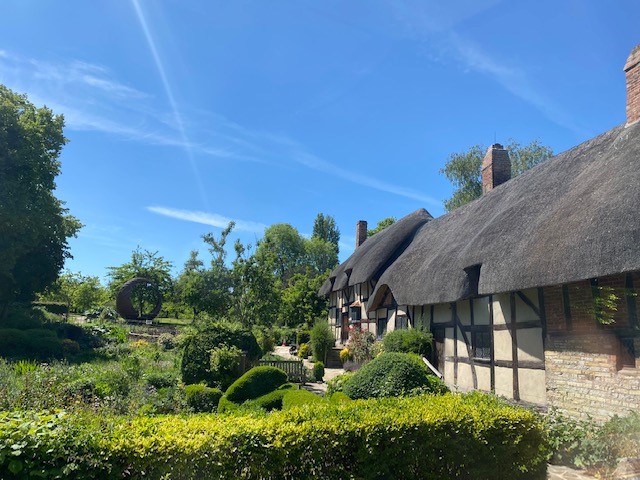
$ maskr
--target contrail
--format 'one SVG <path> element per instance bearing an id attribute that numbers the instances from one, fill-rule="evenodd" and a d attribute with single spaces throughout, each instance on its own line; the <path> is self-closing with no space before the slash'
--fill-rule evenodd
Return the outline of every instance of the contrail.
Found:
<path id="1" fill-rule="evenodd" d="M 191 144 L 187 135 L 182 118 L 177 106 L 173 91 L 169 82 L 163 65 L 157 50 L 155 42 L 153 38 L 138 0 L 132 0 L 135 11 L 150 50 L 170 104 L 175 121 L 188 158 L 190 162 L 197 186 L 199 190 L 203 204 L 208 210 L 209 206 L 205 191 L 192 150 L 190 146 Z"/>

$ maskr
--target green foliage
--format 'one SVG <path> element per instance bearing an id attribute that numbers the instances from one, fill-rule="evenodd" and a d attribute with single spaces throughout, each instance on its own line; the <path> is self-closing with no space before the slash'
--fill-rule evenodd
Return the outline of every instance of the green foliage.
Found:
<path id="1" fill-rule="evenodd" d="M 412 328 L 410 329 L 396 330 L 386 333 L 383 339 L 384 350 L 388 352 L 414 353 L 429 358 L 431 353 L 433 337 L 431 333 Z"/>
<path id="2" fill-rule="evenodd" d="M 265 366 L 261 366 L 253 368 L 244 374 L 229 387 L 225 393 L 226 399 L 237 404 L 243 403 L 244 401 L 254 399 L 271 392 L 276 389 L 287 381 L 287 374 L 283 371 L 275 367 Z"/>
<path id="3" fill-rule="evenodd" d="M 626 457 L 636 458 L 640 453 L 640 413 L 632 412 L 623 417 L 615 416 L 601 426 L 589 419 L 585 420 L 578 420 L 567 417 L 556 411 L 552 411 L 545 419 L 546 441 L 550 452 L 549 459 L 550 463 L 566 465 L 597 471 L 603 477 L 608 478 L 615 468 L 619 459 Z"/>
<path id="4" fill-rule="evenodd" d="M 308 343 L 310 342 L 311 334 L 311 330 L 301 328 L 296 331 L 296 344 L 300 346 L 304 343 Z"/>
<path id="5" fill-rule="evenodd" d="M 325 370 L 324 363 L 319 361 L 313 364 L 313 377 L 315 381 L 321 382 L 323 379 L 325 372 Z"/>
<path id="6" fill-rule="evenodd" d="M 326 316 L 328 301 L 325 297 L 321 297 L 316 294 L 326 279 L 325 275 L 312 276 L 307 274 L 296 273 L 290 280 L 287 287 L 282 290 L 281 301 L 278 314 L 279 322 L 287 326 L 306 325 L 313 324 L 317 318 L 321 318 Z M 309 338 L 301 340 L 299 338 L 297 344 L 308 342 Z"/>
<path id="7" fill-rule="evenodd" d="M 31 302 L 33 306 L 45 309 L 48 312 L 59 315 L 68 314 L 68 309 L 67 304 L 62 302 L 48 301 L 44 301 L 37 301 Z"/>
<path id="8" fill-rule="evenodd" d="M 348 343 L 348 348 L 353 359 L 358 363 L 362 364 L 368 362 L 374 358 L 377 350 L 375 346 L 376 342 L 375 334 L 367 331 L 354 330 L 350 335 Z"/>
<path id="9" fill-rule="evenodd" d="M 45 107 L 37 108 L 23 95 L 17 94 L 0 84 L 0 186 L 0 250 L 2 257 L 0 264 L 0 319 L 4 318 L 9 301 L 31 301 L 35 294 L 42 291 L 54 282 L 63 266 L 65 259 L 69 257 L 68 238 L 75 236 L 81 225 L 79 221 L 68 214 L 63 202 L 55 197 L 55 178 L 60 172 L 59 156 L 66 140 L 63 135 L 64 119 Z"/>
<path id="10" fill-rule="evenodd" d="M 450 155 L 444 167 L 440 170 L 455 187 L 452 197 L 444 202 L 445 209 L 449 212 L 480 197 L 482 192 L 481 165 L 487 149 L 480 145 L 475 145 L 464 152 L 454 153 Z M 535 140 L 527 145 L 523 145 L 512 139 L 505 149 L 509 151 L 512 168 L 512 177 L 516 176 L 549 158 L 553 155 L 552 149 Z"/>
<path id="11" fill-rule="evenodd" d="M 44 329 L 16 330 L 18 329 L 0 329 L 0 356 L 7 358 L 19 358 L 45 360 L 60 358 L 63 356 L 63 345 L 52 330 Z"/>
<path id="12" fill-rule="evenodd" d="M 213 324 L 207 328 L 194 334 L 186 340 L 181 365 L 182 378 L 185 384 L 205 383 L 210 386 L 218 386 L 222 380 L 216 373 L 211 371 L 211 364 L 210 351 L 223 345 L 235 346 L 247 354 L 247 363 L 254 364 L 260 358 L 261 352 L 254 335 L 248 330 L 229 324 Z"/>
<path id="13" fill-rule="evenodd" d="M 332 331 L 327 321 L 323 320 L 317 322 L 311 330 L 310 339 L 311 347 L 313 352 L 314 360 L 321 362 L 326 362 L 328 356 L 328 352 L 333 348 L 335 341 Z"/>
<path id="14" fill-rule="evenodd" d="M 336 255 L 339 253 L 339 245 L 340 233 L 335 221 L 334 217 L 330 215 L 326 215 L 322 213 L 318 213 L 314 221 L 312 234 L 312 238 L 317 238 L 332 245 Z"/>
<path id="15" fill-rule="evenodd" d="M 302 389 L 293 389 L 286 391 L 282 401 L 282 410 L 289 410 L 292 408 L 323 403 L 327 402 L 324 398 L 305 389 L 301 388 Z"/>
<path id="16" fill-rule="evenodd" d="M 420 387 L 428 387 L 434 383 L 427 368 L 418 355 L 391 352 L 382 354 L 360 368 L 344 385 L 344 393 L 352 399 L 379 397 L 400 396 L 407 395 L 413 389 Z"/>
<path id="17" fill-rule="evenodd" d="M 104 305 L 107 299 L 107 292 L 102 286 L 98 277 L 94 276 L 84 276 L 80 273 L 73 273 L 66 270 L 40 297 L 41 300 L 57 301 L 62 303 L 67 311 L 78 312 L 84 312 Z M 52 305 L 45 302 L 44 305 Z"/>
<path id="18" fill-rule="evenodd" d="M 227 389 L 242 373 L 242 367 L 243 351 L 234 345 L 222 345 L 211 350 L 210 355 L 210 371 L 211 375 L 219 379 L 220 388 Z"/>
<path id="19" fill-rule="evenodd" d="M 16 478 L 9 469 L 10 462 L 20 462 L 21 471 L 42 472 L 45 478 L 119 478 L 143 471 L 145 478 L 321 478 L 329 480 L 351 478 L 399 478 L 433 480 L 447 478 L 472 478 L 478 480 L 536 480 L 545 478 L 546 465 L 541 422 L 536 415 L 526 410 L 501 403 L 486 395 L 445 395 L 439 397 L 427 396 L 402 399 L 376 399 L 335 404 L 320 399 L 317 403 L 267 415 L 250 414 L 135 417 L 71 415 L 49 415 L 17 412 L 0 414 L 0 476 L 7 479 Z"/>
<path id="20" fill-rule="evenodd" d="M 352 360 L 352 356 L 351 353 L 347 347 L 341 349 L 339 355 L 340 360 L 343 364 L 350 360 Z"/>
<path id="21" fill-rule="evenodd" d="M 290 390 L 286 389 L 282 389 L 278 388 L 278 389 L 252 400 L 247 401 L 242 405 L 250 410 L 260 409 L 268 412 L 274 410 L 281 410 L 283 406 L 283 397 Z"/>
<path id="22" fill-rule="evenodd" d="M 195 412 L 200 413 L 213 412 L 217 410 L 218 404 L 223 394 L 222 391 L 216 388 L 211 388 L 201 384 L 185 385 L 186 403 Z"/>
<path id="23" fill-rule="evenodd" d="M 336 392 L 329 396 L 329 401 L 332 403 L 338 403 L 338 404 L 342 403 L 351 402 L 352 400 L 347 395 L 340 391 L 341 392 Z"/>
<path id="24" fill-rule="evenodd" d="M 168 333 L 163 333 L 158 337 L 157 342 L 162 350 L 171 350 L 176 347 L 176 336 L 172 334 Z"/>
<path id="25" fill-rule="evenodd" d="M 396 222 L 396 218 L 394 217 L 386 217 L 378 222 L 375 228 L 367 230 L 367 237 L 370 237 L 379 232 L 385 229 L 390 226 Z"/>
<path id="26" fill-rule="evenodd" d="M 334 393 L 343 391 L 345 383 L 354 375 L 354 372 L 345 372 L 344 374 L 338 375 L 327 382 L 327 387 L 326 396 L 331 397 Z"/>
<path id="27" fill-rule="evenodd" d="M 156 372 L 151 372 L 146 375 L 145 378 L 147 385 L 154 388 L 154 389 L 159 390 L 163 388 L 167 388 L 175 386 L 177 383 L 177 378 L 173 372 L 168 372 L 154 371 Z"/>
<path id="28" fill-rule="evenodd" d="M 309 353 L 309 345 L 306 343 L 301 343 L 303 344 L 299 344 L 297 356 L 303 359 L 308 357 Z"/>
<path id="29" fill-rule="evenodd" d="M 268 328 L 263 326 L 253 326 L 252 331 L 257 340 L 264 357 L 268 353 L 273 351 L 276 341 L 276 336 L 275 332 Z"/>

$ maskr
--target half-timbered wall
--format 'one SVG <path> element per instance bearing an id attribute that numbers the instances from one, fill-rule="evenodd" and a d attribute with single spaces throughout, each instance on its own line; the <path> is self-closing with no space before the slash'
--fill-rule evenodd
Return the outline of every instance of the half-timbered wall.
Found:
<path id="1" fill-rule="evenodd" d="M 424 327 L 428 321 L 436 341 L 436 350 L 440 357 L 436 360 L 446 383 L 455 389 L 463 391 L 474 389 L 492 392 L 505 397 L 541 405 L 546 403 L 543 338 L 545 330 L 544 315 L 540 308 L 540 292 L 536 289 L 521 291 L 475 298 L 451 303 L 420 307 L 413 307 L 413 324 Z M 438 346 L 439 338 L 443 340 L 442 350 Z M 414 315 L 417 309 L 421 315 Z"/>
<path id="2" fill-rule="evenodd" d="M 367 331 L 371 331 L 375 333 L 375 315 L 367 314 L 366 307 L 366 303 L 375 286 L 374 282 L 367 282 L 365 283 L 357 284 L 335 292 L 331 292 L 330 297 L 330 303 L 328 317 L 329 325 L 333 330 L 336 343 L 345 343 L 348 336 L 346 329 L 349 325 Z"/>

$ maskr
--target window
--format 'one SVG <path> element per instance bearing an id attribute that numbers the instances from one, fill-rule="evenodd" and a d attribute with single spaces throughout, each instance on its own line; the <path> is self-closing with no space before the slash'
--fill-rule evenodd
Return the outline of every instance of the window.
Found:
<path id="1" fill-rule="evenodd" d="M 395 319 L 395 329 L 398 330 L 403 329 L 407 329 L 408 327 L 408 320 L 407 316 L 403 315 L 397 315 Z"/>
<path id="2" fill-rule="evenodd" d="M 377 339 L 381 339 L 386 332 L 387 323 L 387 319 L 385 318 L 378 318 L 377 321 Z"/>
<path id="3" fill-rule="evenodd" d="M 361 307 L 351 307 L 350 310 L 350 319 L 352 323 L 359 322 L 361 319 Z"/>
<path id="4" fill-rule="evenodd" d="M 487 359 L 487 360 L 491 358 L 491 331 L 478 331 L 471 333 L 472 347 L 472 354 L 474 358 L 479 359 Z"/>

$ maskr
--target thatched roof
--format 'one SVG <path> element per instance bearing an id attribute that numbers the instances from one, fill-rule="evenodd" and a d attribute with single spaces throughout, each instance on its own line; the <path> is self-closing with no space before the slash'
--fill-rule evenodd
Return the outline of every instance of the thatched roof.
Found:
<path id="1" fill-rule="evenodd" d="M 369 310 L 375 308 L 388 287 L 399 304 L 419 305 L 455 301 L 469 294 L 469 279 L 465 268 L 481 265 L 477 293 L 481 295 L 565 283 L 640 269 L 640 122 L 627 127 L 620 126 L 553 158 L 496 188 L 479 199 L 420 227 L 413 240 L 394 263 L 381 274 L 374 292 L 368 303 Z"/>
<path id="2" fill-rule="evenodd" d="M 366 282 L 372 279 L 376 279 L 400 254 L 412 240 L 414 234 L 418 228 L 433 218 L 425 209 L 419 209 L 401 219 L 385 229 L 369 238 L 343 263 L 334 270 L 319 292 L 320 295 L 326 295 L 332 291 L 340 290 L 348 286 Z"/>

